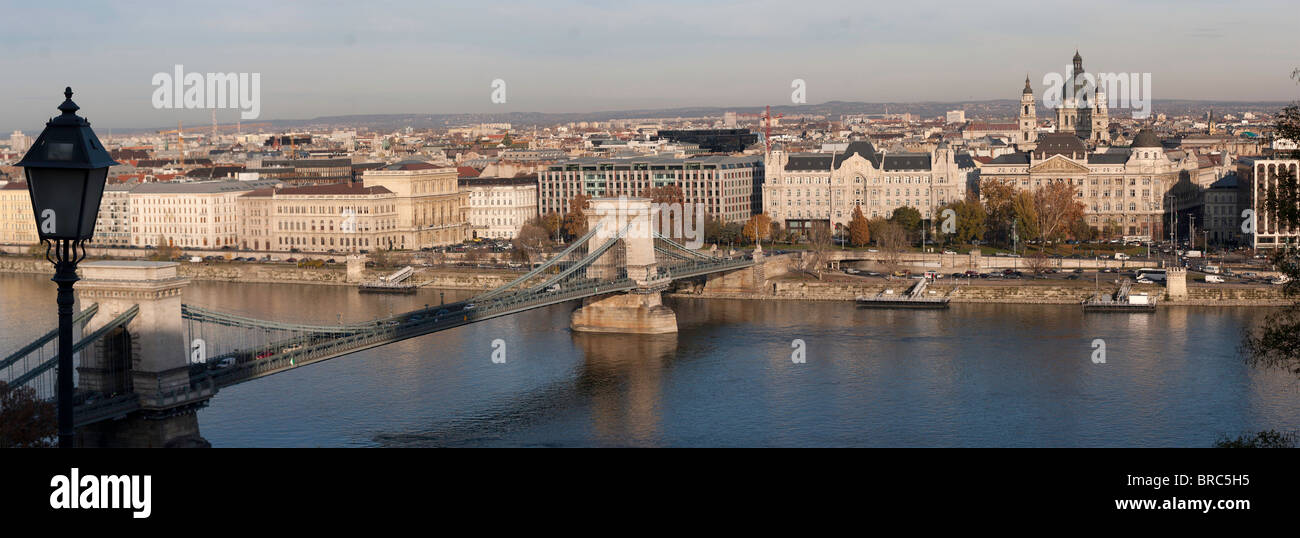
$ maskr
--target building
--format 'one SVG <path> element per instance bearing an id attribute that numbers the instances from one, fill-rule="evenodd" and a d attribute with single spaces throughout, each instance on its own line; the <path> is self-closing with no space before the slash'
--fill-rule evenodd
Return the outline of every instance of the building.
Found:
<path id="1" fill-rule="evenodd" d="M 94 233 L 89 245 L 96 246 L 119 247 L 128 247 L 132 245 L 130 201 L 130 193 L 138 184 L 111 183 L 106 185 L 101 200 Z"/>
<path id="2" fill-rule="evenodd" d="M 705 151 L 723 153 L 732 153 L 739 152 L 758 142 L 758 135 L 743 128 L 733 129 L 702 129 L 680 130 L 660 130 L 657 134 L 658 138 L 679 143 L 696 144 Z"/>
<path id="3" fill-rule="evenodd" d="M 966 119 L 964 110 L 952 110 L 946 112 L 945 119 L 947 124 L 956 124 L 965 123 Z"/>
<path id="4" fill-rule="evenodd" d="M 0 186 L 0 244 L 31 245 L 39 242 L 29 193 L 27 185 L 24 181 L 13 181 Z"/>
<path id="5" fill-rule="evenodd" d="M 405 161 L 363 172 L 363 184 L 368 187 L 383 187 L 394 193 L 396 199 L 398 220 L 394 235 L 393 249 L 410 250 L 459 243 L 471 237 L 471 231 L 467 218 L 469 193 L 459 190 L 456 167 L 444 167 L 421 161 Z"/>
<path id="6" fill-rule="evenodd" d="M 513 239 L 521 227 L 529 220 L 538 216 L 538 184 L 536 175 L 528 177 L 504 178 L 479 177 L 475 178 L 463 178 L 459 180 L 460 189 L 469 193 L 468 219 L 474 237 L 502 239 Z"/>
<path id="7" fill-rule="evenodd" d="M 923 218 L 933 218 L 940 205 L 966 199 L 967 175 L 975 171 L 974 162 L 963 155 L 961 159 L 944 143 L 929 153 L 890 153 L 879 151 L 868 141 L 853 141 L 840 153 L 789 153 L 774 150 L 767 164 L 767 173 L 762 189 L 763 210 L 772 220 L 793 231 L 803 231 L 818 223 L 847 227 L 854 207 L 860 206 L 866 218 L 888 217 L 899 207 L 911 207 L 919 210 Z"/>
<path id="8" fill-rule="evenodd" d="M 591 197 L 647 196 L 650 189 L 674 185 L 682 190 L 683 203 L 696 207 L 703 206 L 709 218 L 719 218 L 726 222 L 743 222 L 762 210 L 761 191 L 764 175 L 764 163 L 760 156 L 695 156 L 686 158 L 647 156 L 624 158 L 583 158 L 550 165 L 539 174 L 539 209 L 542 214 L 553 212 L 564 214 L 570 211 L 570 201 L 579 194 Z"/>
<path id="9" fill-rule="evenodd" d="M 1060 106 L 1056 108 L 1056 132 L 1073 134 L 1084 140 L 1094 144 L 1109 142 L 1109 117 L 1106 93 L 1103 88 L 1088 80 L 1083 67 L 1081 54 L 1077 51 L 1072 60 L 1072 71 L 1066 79 Z"/>
<path id="10" fill-rule="evenodd" d="M 1292 179 L 1298 177 L 1300 160 L 1251 157 L 1242 157 L 1237 160 L 1238 206 L 1242 211 L 1251 210 L 1255 216 L 1254 234 L 1243 234 L 1244 244 L 1257 249 L 1265 249 L 1278 248 L 1288 243 L 1295 243 L 1300 236 L 1300 229 L 1280 225 L 1267 208 L 1268 193 L 1278 188 L 1280 175 L 1289 174 Z"/>
<path id="11" fill-rule="evenodd" d="M 398 195 L 383 186 L 365 186 L 355 183 L 332 184 L 279 188 L 262 188 L 247 192 L 238 197 L 240 220 L 240 248 L 266 251 L 331 253 L 364 252 L 381 249 L 395 249 L 401 242 Z"/>
<path id="12" fill-rule="evenodd" d="M 169 182 L 161 183 L 142 183 L 129 192 L 131 244 L 137 247 L 155 247 L 164 245 L 200 249 L 238 248 L 240 232 L 238 198 L 249 191 L 278 184 L 274 180 L 242 181 L 227 180 L 184 183 Z"/>
<path id="13" fill-rule="evenodd" d="M 1242 219 L 1238 203 L 1239 188 L 1236 173 L 1229 173 L 1209 186 L 1204 193 L 1202 225 L 1210 242 L 1221 245 L 1236 245 L 1242 242 Z"/>
<path id="14" fill-rule="evenodd" d="M 1025 86 L 1022 92 L 1020 107 L 1018 113 L 1019 135 L 1016 140 L 1017 146 L 1027 151 L 1036 146 L 1038 138 L 1038 133 L 1036 109 L 1036 103 L 1032 87 L 1028 75 L 1025 80 Z"/>
<path id="15" fill-rule="evenodd" d="M 1021 189 L 1032 190 L 1051 182 L 1063 182 L 1076 188 L 1077 199 L 1085 205 L 1085 219 L 1094 229 L 1115 231 L 1122 235 L 1140 235 L 1163 237 L 1162 219 L 1166 208 L 1165 196 L 1180 181 L 1189 182 L 1197 169 L 1196 156 L 1182 152 L 1166 152 L 1160 140 L 1148 129 L 1143 129 L 1128 148 L 1112 147 L 1103 152 L 1089 150 L 1082 139 L 1072 133 L 1052 133 L 1041 135 L 1033 151 L 1019 151 L 994 158 L 980 167 L 982 185 L 994 181 L 1010 182 Z"/>
<path id="16" fill-rule="evenodd" d="M 247 170 L 251 172 L 258 172 L 262 178 L 278 179 L 288 186 L 318 185 L 336 183 L 344 183 L 353 181 L 352 163 L 350 159 L 344 158 L 334 159 L 315 159 L 263 160 L 261 168 Z"/>
<path id="17" fill-rule="evenodd" d="M 21 130 L 14 130 L 8 141 L 8 145 L 11 150 L 24 153 L 28 150 L 33 142 L 32 137 L 25 135 Z"/>

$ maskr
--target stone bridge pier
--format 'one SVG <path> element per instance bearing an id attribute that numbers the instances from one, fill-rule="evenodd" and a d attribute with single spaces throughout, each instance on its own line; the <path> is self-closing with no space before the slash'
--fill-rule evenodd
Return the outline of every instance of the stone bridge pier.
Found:
<path id="1" fill-rule="evenodd" d="M 80 264 L 82 279 L 75 287 L 82 306 L 98 302 L 98 311 L 85 327 L 84 335 L 96 331 L 136 305 L 140 310 L 132 321 L 111 331 L 81 352 L 81 365 L 77 370 L 79 391 L 88 391 L 110 398 L 133 394 L 139 398 L 140 408 L 121 418 L 103 421 L 79 428 L 76 433 L 77 445 L 85 447 L 139 447 L 208 446 L 199 433 L 196 413 L 216 391 L 210 387 L 191 388 L 189 368 L 191 343 L 186 342 L 181 307 L 184 289 L 190 280 L 178 275 L 176 262 L 124 261 L 98 261 Z"/>
<path id="2" fill-rule="evenodd" d="M 638 284 L 637 288 L 627 293 L 587 298 L 571 317 L 571 327 L 574 331 L 603 333 L 658 334 L 677 332 L 676 315 L 670 308 L 662 304 L 661 292 L 668 287 L 669 279 L 658 278 L 653 236 L 657 210 L 648 198 L 591 198 L 586 211 L 589 229 L 597 230 L 589 244 L 594 249 L 612 238 L 622 237 L 626 264 L 622 267 L 616 258 L 617 248 L 608 251 L 587 268 L 589 278 L 617 278 L 619 270 L 625 267 L 627 276 Z M 630 225 L 626 233 L 619 235 L 626 225 Z"/>

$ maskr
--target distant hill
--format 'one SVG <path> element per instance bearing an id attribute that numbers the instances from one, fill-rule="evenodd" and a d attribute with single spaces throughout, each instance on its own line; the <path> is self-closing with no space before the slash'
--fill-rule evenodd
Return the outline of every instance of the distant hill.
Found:
<path id="1" fill-rule="evenodd" d="M 734 107 L 694 107 L 608 111 L 585 113 L 551 113 L 529 112 L 454 114 L 377 114 L 326 116 L 303 120 L 269 120 L 274 129 L 297 128 L 358 128 L 387 131 L 410 127 L 416 129 L 440 128 L 481 123 L 506 122 L 518 128 L 555 125 L 571 122 L 647 118 L 721 117 L 724 112 L 759 113 L 765 109 L 760 106 L 738 106 Z M 900 102 L 878 103 L 833 101 L 819 104 L 772 106 L 773 114 L 798 115 L 822 115 L 833 119 L 852 114 L 910 113 L 926 118 L 939 116 L 950 110 L 965 110 L 969 119 L 1013 118 L 1016 114 L 1020 101 L 1011 99 L 953 102 Z M 1290 103 L 1279 101 L 1249 101 L 1154 100 L 1153 111 L 1173 116 L 1186 115 L 1201 115 L 1212 109 L 1216 114 L 1249 112 L 1264 113 L 1274 112 Z M 1112 110 L 1112 117 L 1125 118 L 1129 115 L 1123 110 Z M 120 130 L 116 132 L 149 132 L 156 129 Z M 1044 119 L 1048 110 L 1040 106 L 1039 117 Z"/>

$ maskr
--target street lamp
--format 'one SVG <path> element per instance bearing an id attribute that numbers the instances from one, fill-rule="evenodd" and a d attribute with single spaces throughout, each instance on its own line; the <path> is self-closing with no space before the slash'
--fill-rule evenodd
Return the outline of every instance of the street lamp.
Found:
<path id="1" fill-rule="evenodd" d="M 103 147 L 85 119 L 75 114 L 79 107 L 71 100 L 72 92 L 68 87 L 64 92 L 65 100 L 58 108 L 63 114 L 48 121 L 44 130 L 17 166 L 24 167 L 39 239 L 47 246 L 46 258 L 54 265 L 55 273 L 52 280 L 58 284 L 57 300 L 59 325 L 57 384 L 59 448 L 71 448 L 73 444 L 73 404 L 72 309 L 74 304 L 73 285 L 77 281 L 76 266 L 85 256 L 85 242 L 93 236 L 95 223 L 109 167 L 117 164 Z"/>

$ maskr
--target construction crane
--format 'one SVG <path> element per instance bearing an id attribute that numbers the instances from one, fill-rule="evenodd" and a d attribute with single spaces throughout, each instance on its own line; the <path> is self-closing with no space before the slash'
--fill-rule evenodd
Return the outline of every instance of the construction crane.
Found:
<path id="1" fill-rule="evenodd" d="M 765 112 L 760 114 L 744 113 L 736 113 L 737 117 L 746 117 L 759 119 L 764 125 L 764 138 L 766 155 L 770 156 L 771 146 L 771 120 L 774 118 L 783 118 L 783 114 L 772 115 L 770 105 L 765 107 Z"/>
<path id="2" fill-rule="evenodd" d="M 177 136 L 178 142 L 178 147 L 180 154 L 179 164 L 184 167 L 184 154 L 185 156 L 183 134 L 184 132 L 183 123 L 178 120 L 178 127 L 176 130 L 158 131 L 158 134 L 163 135 L 166 140 L 169 135 L 174 134 Z"/>

